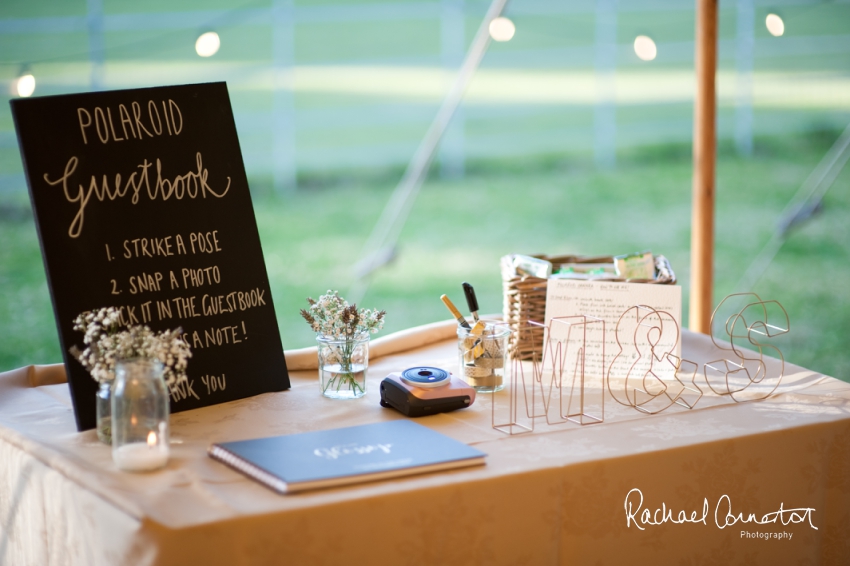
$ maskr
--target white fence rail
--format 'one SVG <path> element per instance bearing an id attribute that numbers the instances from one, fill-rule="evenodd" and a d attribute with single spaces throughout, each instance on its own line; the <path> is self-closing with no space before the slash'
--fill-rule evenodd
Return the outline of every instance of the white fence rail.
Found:
<path id="1" fill-rule="evenodd" d="M 271 0 L 265 7 L 124 14 L 103 13 L 102 0 L 87 0 L 87 15 L 0 19 L 0 39 L 32 44 L 31 52 L 48 52 L 36 44 L 47 36 L 88 36 L 84 52 L 57 52 L 33 61 L 0 56 L 0 76 L 9 85 L 25 64 L 36 74 L 39 94 L 222 80 L 229 84 L 248 175 L 282 191 L 294 187 L 299 173 L 400 166 L 408 161 L 429 123 L 488 4 L 470 0 L 312 6 L 294 4 L 292 0 Z M 517 22 L 518 35 L 553 33 L 541 23 L 556 18 L 593 22 L 582 43 L 566 35 L 544 41 L 497 45 L 487 56 L 445 141 L 439 160 L 444 175 L 462 176 L 466 161 L 542 155 L 577 155 L 594 160 L 601 167 L 614 167 L 618 148 L 691 140 L 693 28 L 668 40 L 659 35 L 657 60 L 647 64 L 637 60 L 626 32 L 632 28 L 631 21 L 671 17 L 692 22 L 693 3 L 688 0 L 604 0 L 579 2 L 514 0 L 506 13 Z M 768 4 L 760 0 L 740 0 L 726 7 L 724 23 L 734 22 L 734 33 L 720 33 L 720 137 L 734 140 L 742 154 L 751 152 L 753 135 L 798 132 L 813 121 L 843 127 L 850 119 L 850 62 L 850 34 L 796 35 L 775 38 L 756 33 Z M 405 55 L 402 37 L 398 49 L 359 58 L 342 52 L 322 60 L 300 58 L 298 41 L 324 25 L 355 28 L 377 23 L 389 30 L 402 22 L 420 23 L 434 29 L 433 49 Z M 182 33 L 190 46 L 200 31 L 237 28 L 271 36 L 267 50 L 241 60 L 200 60 L 187 48 L 173 56 L 145 59 L 150 32 Z M 25 187 L 9 114 L 0 123 L 0 193 L 23 191 Z M 830 63 L 792 71 L 783 70 L 776 62 L 803 57 Z M 816 1 L 771 0 L 769 7 L 816 7 Z M 111 50 L 121 51 L 122 57 L 110 58 Z"/>

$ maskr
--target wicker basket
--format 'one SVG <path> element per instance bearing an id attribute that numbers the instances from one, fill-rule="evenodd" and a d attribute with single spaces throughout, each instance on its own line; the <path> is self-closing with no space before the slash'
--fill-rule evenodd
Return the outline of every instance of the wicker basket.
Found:
<path id="1" fill-rule="evenodd" d="M 524 360 L 533 359 L 535 352 L 540 354 L 543 342 L 546 300 L 548 279 L 517 274 L 513 267 L 513 255 L 508 255 L 501 258 L 501 268 L 503 283 L 503 316 L 513 331 L 510 344 L 511 358 Z M 656 255 L 655 260 L 656 275 L 655 279 L 626 279 L 615 277 L 594 279 L 598 281 L 625 281 L 637 283 L 674 284 L 677 280 L 669 262 L 664 256 Z M 533 255 L 532 257 L 546 260 L 555 265 L 567 263 L 613 263 L 613 256 L 583 256 L 567 255 L 557 256 Z M 528 325 L 528 321 L 540 322 L 540 326 Z"/>

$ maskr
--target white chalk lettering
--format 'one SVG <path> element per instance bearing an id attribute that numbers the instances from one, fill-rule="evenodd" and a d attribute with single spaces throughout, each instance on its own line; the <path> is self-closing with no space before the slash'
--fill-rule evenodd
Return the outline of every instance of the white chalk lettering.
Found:
<path id="1" fill-rule="evenodd" d="M 198 253 L 213 253 L 222 251 L 219 245 L 218 240 L 217 230 L 205 233 L 199 232 L 190 234 L 189 239 L 191 248 L 193 254 Z"/>
<path id="2" fill-rule="evenodd" d="M 170 388 L 170 393 L 174 402 L 178 402 L 189 397 L 190 396 L 200 400 L 200 398 L 193 389 L 194 380 L 190 380 L 186 377 L 177 380 Z"/>
<path id="3" fill-rule="evenodd" d="M 83 138 L 84 144 L 87 144 L 87 138 L 85 128 L 91 126 L 92 122 L 92 118 L 90 113 L 84 108 L 78 108 L 77 112 L 80 125 L 81 133 Z"/>
<path id="4" fill-rule="evenodd" d="M 163 135 L 162 120 L 157 103 L 153 100 L 149 100 L 147 104 L 147 117 L 143 116 L 142 107 L 138 101 L 131 102 L 132 115 L 125 104 L 121 103 L 117 105 L 115 116 L 120 127 L 116 129 L 111 106 L 93 108 L 94 120 L 91 112 L 85 108 L 77 108 L 78 120 L 84 144 L 88 143 L 87 129 L 94 125 L 98 138 L 102 144 L 124 141 L 131 138 L 139 140 L 143 139 L 143 133 L 150 137 Z M 167 129 L 169 135 L 179 135 L 182 131 L 183 123 L 182 112 L 175 101 L 170 99 L 161 101 Z"/>
<path id="5" fill-rule="evenodd" d="M 161 301 L 157 300 L 156 303 L 158 319 L 160 320 L 172 318 L 172 313 L 171 304 L 167 301 Z"/>
<path id="6" fill-rule="evenodd" d="M 239 328 L 236 326 L 226 326 L 221 328 L 216 328 L 204 330 L 204 347 L 219 346 L 227 344 L 235 344 L 243 341 L 238 337 Z"/>
<path id="7" fill-rule="evenodd" d="M 196 155 L 196 169 L 170 179 L 163 178 L 161 159 L 156 159 L 157 180 L 152 186 L 148 172 L 152 164 L 146 159 L 131 173 L 122 187 L 122 174 L 115 173 L 113 184 L 109 180 L 109 176 L 104 174 L 99 184 L 97 175 L 92 175 L 87 189 L 83 184 L 78 184 L 76 190 L 72 188 L 72 179 L 80 160 L 74 155 L 66 163 L 63 175 L 53 180 L 47 172 L 43 176 L 44 181 L 50 186 L 61 185 L 67 202 L 78 203 L 78 208 L 67 233 L 72 239 L 80 236 L 84 225 L 85 211 L 93 195 L 100 202 L 107 200 L 113 201 L 131 194 L 131 201 L 134 205 L 138 203 L 143 187 L 150 201 L 158 200 L 167 201 L 172 197 L 178 200 L 188 196 L 190 199 L 211 197 L 222 198 L 229 192 L 231 180 L 228 176 L 225 188 L 218 191 L 209 185 L 209 171 L 203 164 L 202 155 L 199 151 Z M 98 113 L 95 111 L 95 126 L 99 124 Z M 216 243 L 216 251 L 220 251 Z"/>
<path id="8" fill-rule="evenodd" d="M 137 238 L 130 240 L 124 240 L 123 244 L 124 250 L 123 257 L 127 259 L 138 257 L 151 257 L 160 256 L 165 257 L 175 255 L 172 246 L 172 236 L 168 236 L 164 238 Z"/>
<path id="9" fill-rule="evenodd" d="M 219 267 L 215 266 L 195 269 L 185 268 L 182 269 L 183 284 L 185 288 L 194 287 L 198 287 L 220 283 L 221 279 Z"/>
<path id="10" fill-rule="evenodd" d="M 201 314 L 196 311 L 195 298 L 194 296 L 190 297 L 179 297 L 171 299 L 172 303 L 177 307 L 178 318 L 188 318 L 201 316 Z"/>
<path id="11" fill-rule="evenodd" d="M 135 295 L 139 293 L 153 291 L 161 291 L 161 282 L 164 276 L 159 272 L 154 272 L 153 274 L 143 273 L 139 275 L 134 275 L 129 277 L 130 293 Z"/>
<path id="12" fill-rule="evenodd" d="M 202 383 L 206 386 L 208 395 L 212 393 L 217 391 L 221 391 L 225 390 L 226 386 L 226 377 L 224 373 L 220 377 L 212 375 L 205 375 L 201 377 Z"/>

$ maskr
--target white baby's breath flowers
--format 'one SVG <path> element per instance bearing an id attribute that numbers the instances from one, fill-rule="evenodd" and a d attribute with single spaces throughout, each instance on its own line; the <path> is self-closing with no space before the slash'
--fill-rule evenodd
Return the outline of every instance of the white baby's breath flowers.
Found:
<path id="1" fill-rule="evenodd" d="M 349 339 L 362 338 L 371 333 L 376 333 L 383 327 L 385 311 L 381 310 L 362 309 L 358 310 L 356 304 L 351 305 L 335 291 L 328 290 L 326 294 L 320 296 L 317 301 L 310 298 L 306 298 L 310 305 L 309 309 L 301 309 L 301 314 L 316 334 L 327 338 L 338 339 Z"/>
<path id="2" fill-rule="evenodd" d="M 182 339 L 182 328 L 156 333 L 145 325 L 130 325 L 121 331 L 122 323 L 120 311 L 112 306 L 82 313 L 74 321 L 74 329 L 84 333 L 83 341 L 85 348 L 81 351 L 75 346 L 70 351 L 97 382 L 109 382 L 115 378 L 115 365 L 121 360 L 140 357 L 156 359 L 163 365 L 163 376 L 168 387 L 185 378 L 188 360 L 192 355 L 189 345 Z"/>

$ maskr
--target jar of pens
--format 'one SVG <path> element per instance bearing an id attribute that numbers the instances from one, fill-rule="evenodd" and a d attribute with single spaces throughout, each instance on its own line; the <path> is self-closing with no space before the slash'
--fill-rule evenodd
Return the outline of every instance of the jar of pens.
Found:
<path id="1" fill-rule="evenodd" d="M 472 325 L 465 318 L 446 295 L 442 295 L 441 299 L 458 322 L 458 354 L 459 376 L 478 392 L 489 393 L 503 390 L 505 383 L 509 339 L 511 332 L 510 327 L 501 321 L 487 321 L 479 319 L 477 300 L 472 286 L 464 281 L 463 286 L 468 305 L 472 315 Z"/>

